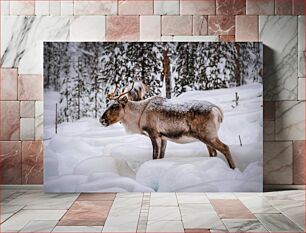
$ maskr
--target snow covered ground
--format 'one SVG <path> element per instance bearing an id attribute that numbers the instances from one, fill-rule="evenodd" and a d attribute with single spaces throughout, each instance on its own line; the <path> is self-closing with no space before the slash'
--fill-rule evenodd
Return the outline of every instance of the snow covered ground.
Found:
<path id="1" fill-rule="evenodd" d="M 224 89 L 209 91 L 197 91 L 187 92 L 178 97 L 176 101 L 195 100 L 207 100 L 222 107 L 226 115 L 219 131 L 220 139 L 229 146 L 237 168 L 233 170 L 229 168 L 225 158 L 218 152 L 218 157 L 212 158 L 208 157 L 208 152 L 205 145 L 200 142 L 185 144 L 177 144 L 168 142 L 165 158 L 161 160 L 152 160 L 152 146 L 148 137 L 141 135 L 129 135 L 125 133 L 123 126 L 119 123 L 106 128 L 100 125 L 97 119 L 84 118 L 72 123 L 63 123 L 59 125 L 57 134 L 54 133 L 54 112 L 55 104 L 58 98 L 58 94 L 50 91 L 45 91 L 45 190 L 49 192 L 123 192 L 127 191 L 140 192 L 169 192 L 176 191 L 180 192 L 189 191 L 213 192 L 248 191 L 262 191 L 262 129 L 263 125 L 262 112 L 262 84 L 251 84 L 236 88 Z M 239 96 L 239 105 L 233 109 L 236 91 Z M 240 145 L 239 134 L 241 139 L 242 146 Z"/>

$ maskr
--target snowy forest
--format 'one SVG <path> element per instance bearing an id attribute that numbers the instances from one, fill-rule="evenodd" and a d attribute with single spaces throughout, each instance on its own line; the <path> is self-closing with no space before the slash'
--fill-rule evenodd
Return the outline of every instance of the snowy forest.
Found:
<path id="1" fill-rule="evenodd" d="M 74 121 L 86 117 L 98 118 L 107 105 L 106 95 L 113 90 L 116 84 L 122 89 L 134 81 L 140 80 L 150 87 L 146 97 L 160 95 L 168 98 L 177 97 L 188 91 L 201 91 L 235 87 L 253 83 L 262 83 L 262 43 L 229 43 L 189 42 L 162 42 L 146 43 L 110 42 L 44 42 L 44 90 L 60 93 L 57 114 L 57 123 Z"/>

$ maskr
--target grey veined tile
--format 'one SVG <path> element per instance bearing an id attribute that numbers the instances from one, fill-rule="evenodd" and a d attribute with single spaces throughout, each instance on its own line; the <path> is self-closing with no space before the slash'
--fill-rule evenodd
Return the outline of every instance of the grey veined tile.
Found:
<path id="1" fill-rule="evenodd" d="M 266 199 L 270 201 L 273 200 L 288 200 L 305 202 L 305 190 L 290 190 L 288 191 L 283 191 L 273 192 L 263 193 L 262 196 Z"/>
<path id="2" fill-rule="evenodd" d="M 8 202 L 8 204 L 15 205 L 26 205 L 25 209 L 68 209 L 77 198 L 79 194 L 62 194 L 48 193 L 44 193 L 41 191 L 30 191 Z"/>
<path id="3" fill-rule="evenodd" d="M 4 16 L 1 21 L 1 31 L 2 35 L 1 40 L 1 49 L 2 67 L 14 67 L 18 68 L 18 72 L 24 74 L 43 74 L 43 41 L 69 41 L 69 31 L 70 17 L 54 16 Z M 53 1 L 53 5 L 57 1 Z M 50 6 L 50 12 L 51 10 L 51 4 Z"/>
<path id="4" fill-rule="evenodd" d="M 229 231 L 230 232 L 268 232 L 268 230 L 257 220 L 249 220 L 231 219 L 223 219 L 223 222 Z"/>
<path id="5" fill-rule="evenodd" d="M 23 205 L 12 205 L 2 204 L 0 207 L 1 211 L 0 220 L 1 218 L 1 223 L 5 221 L 20 210 L 25 206 Z"/>
<path id="6" fill-rule="evenodd" d="M 39 220 L 33 220 L 35 221 L 30 221 L 25 227 L 24 226 L 20 232 L 51 232 L 56 225 L 58 221 L 54 220 L 53 221 Z"/>
<path id="7" fill-rule="evenodd" d="M 101 232 L 103 228 L 103 226 L 56 226 L 53 230 L 52 232 L 56 232 L 54 233 L 61 232 L 71 232 L 75 233 L 78 232 L 82 232 L 86 233 L 93 232 L 98 233 L 96 232 Z"/>
<path id="8" fill-rule="evenodd" d="M 42 220 L 46 221 L 47 220 L 56 221 L 58 220 L 65 214 L 66 210 L 22 210 L 15 214 L 7 220 L 1 225 L 1 228 L 2 232 L 14 232 L 19 231 L 25 227 L 30 221 L 37 220 Z"/>
<path id="9" fill-rule="evenodd" d="M 305 16 L 298 16 L 298 77 L 303 78 L 305 78 L 305 55 L 306 57 L 305 50 Z"/>
<path id="10" fill-rule="evenodd" d="M 277 209 L 281 211 L 281 213 L 287 217 L 297 225 L 304 230 L 305 230 L 305 201 L 287 200 L 270 200 L 269 202 Z"/>
<path id="11" fill-rule="evenodd" d="M 279 211 L 274 208 L 273 207 L 269 202 L 261 197 L 257 197 L 255 198 L 251 196 L 249 197 L 241 197 L 239 198 L 242 203 L 253 213 L 280 213 Z M 258 232 L 260 232 L 259 230 Z"/>
<path id="12" fill-rule="evenodd" d="M 292 165 L 293 161 L 292 154 L 292 142 L 288 141 L 289 142 L 265 142 L 264 147 L 264 162 L 265 166 L 264 167 L 264 184 L 293 184 Z"/>
<path id="13" fill-rule="evenodd" d="M 298 50 L 298 37 L 297 16 L 259 16 L 260 34 L 260 39 L 264 44 L 264 100 L 297 100 L 297 89 L 298 63 L 297 58 Z"/>
<path id="14" fill-rule="evenodd" d="M 256 214 L 256 216 L 260 222 L 264 225 L 265 228 L 272 232 L 303 232 L 303 230 L 290 220 L 288 218 L 281 214 Z"/>
<path id="15" fill-rule="evenodd" d="M 275 126 L 276 140 L 305 140 L 305 102 L 299 101 L 283 101 L 276 103 L 276 117 Z"/>

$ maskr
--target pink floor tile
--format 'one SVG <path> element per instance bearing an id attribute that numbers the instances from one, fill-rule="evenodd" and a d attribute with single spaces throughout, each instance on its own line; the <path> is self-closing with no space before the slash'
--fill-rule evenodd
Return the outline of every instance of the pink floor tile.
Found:
<path id="1" fill-rule="evenodd" d="M 78 197 L 77 201 L 113 201 L 115 199 L 116 195 L 116 193 L 83 193 Z"/>
<path id="2" fill-rule="evenodd" d="M 100 226 L 104 225 L 105 222 L 113 202 L 111 201 L 76 201 L 63 217 L 58 224 L 58 225 L 63 226 Z"/>
<path id="3" fill-rule="evenodd" d="M 255 215 L 250 212 L 243 204 L 240 200 L 236 199 L 211 199 L 210 201 L 218 214 L 220 218 L 227 219 L 256 219 Z"/>

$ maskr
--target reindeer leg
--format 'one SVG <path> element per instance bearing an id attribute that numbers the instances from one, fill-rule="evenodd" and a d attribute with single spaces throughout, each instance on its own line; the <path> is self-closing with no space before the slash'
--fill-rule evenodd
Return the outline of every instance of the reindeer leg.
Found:
<path id="1" fill-rule="evenodd" d="M 162 138 L 161 143 L 161 149 L 159 158 L 161 159 L 164 158 L 166 148 L 167 144 L 167 140 L 163 140 Z"/>
<path id="2" fill-rule="evenodd" d="M 161 138 L 157 137 L 153 135 L 149 135 L 150 138 L 152 143 L 153 149 L 153 160 L 158 159 L 160 153 L 161 143 Z"/>
<path id="3" fill-rule="evenodd" d="M 235 169 L 235 164 L 233 160 L 228 146 L 219 140 L 219 138 L 212 138 L 214 139 L 201 138 L 200 136 L 199 140 L 216 150 L 220 151 L 225 157 L 228 163 L 230 168 Z"/>
<path id="4" fill-rule="evenodd" d="M 219 138 L 217 138 L 215 139 L 210 140 L 206 143 L 208 144 L 212 147 L 224 154 L 224 155 L 228 162 L 230 168 L 235 169 L 235 167 L 236 167 L 231 155 L 230 151 L 228 146 L 219 140 Z"/>
<path id="5" fill-rule="evenodd" d="M 217 155 L 217 151 L 212 147 L 208 145 L 206 145 L 209 153 L 210 158 L 211 157 L 216 157 Z"/>

